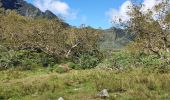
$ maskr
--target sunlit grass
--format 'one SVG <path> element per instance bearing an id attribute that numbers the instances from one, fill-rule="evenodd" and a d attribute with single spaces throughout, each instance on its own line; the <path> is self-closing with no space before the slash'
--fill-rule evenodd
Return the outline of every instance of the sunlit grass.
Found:
<path id="1" fill-rule="evenodd" d="M 42 70 L 42 72 L 33 72 L 27 71 L 23 72 L 17 71 L 19 72 L 11 73 L 15 76 L 15 74 L 22 77 L 14 77 L 10 79 L 7 80 L 9 81 L 1 81 L 0 84 L 0 98 L 3 99 L 7 99 L 11 98 L 13 100 L 17 99 L 32 100 L 46 100 L 48 99 L 55 100 L 59 97 L 63 97 L 67 100 L 100 100 L 101 98 L 96 97 L 96 94 L 102 90 L 103 89 L 108 89 L 109 95 L 111 96 L 107 99 L 114 100 L 114 99 L 127 100 L 131 99 L 144 100 L 148 99 L 155 100 L 166 100 L 170 99 L 170 73 L 160 74 L 161 73 L 151 72 L 147 71 L 143 69 L 137 69 L 126 71 L 118 72 L 120 71 L 107 71 L 94 69 L 90 70 L 88 70 L 70 71 L 70 72 L 62 74 L 54 73 L 50 73 Z M 1 80 L 5 80 L 5 77 L 1 74 L 5 74 L 10 73 L 7 71 L 5 72 L 0 72 L 2 78 L 0 78 Z M 23 74 L 18 74 L 18 73 L 22 73 Z"/>

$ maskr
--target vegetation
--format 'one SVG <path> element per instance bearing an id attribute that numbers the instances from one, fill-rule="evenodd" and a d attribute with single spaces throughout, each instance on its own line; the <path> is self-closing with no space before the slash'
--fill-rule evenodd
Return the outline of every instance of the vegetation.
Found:
<path id="1" fill-rule="evenodd" d="M 137 5 L 133 5 L 132 10 L 132 12 L 128 14 L 132 17 L 131 18 L 129 22 L 129 26 L 128 26 L 132 33 L 135 34 L 135 41 L 137 44 L 135 45 L 139 48 L 138 50 L 142 52 L 149 53 L 153 53 L 160 57 L 161 58 L 165 58 L 166 60 L 166 54 L 169 53 L 169 28 L 170 30 L 169 23 L 169 13 L 170 15 L 169 8 L 169 0 L 163 0 L 160 4 L 155 6 L 154 10 L 149 10 L 146 12 L 142 12 L 142 5 L 136 6 Z M 158 14 L 155 14 L 156 13 Z"/>
<path id="2" fill-rule="evenodd" d="M 16 100 L 20 99 L 24 100 L 55 99 L 62 97 L 67 100 L 96 100 L 107 99 L 111 100 L 118 99 L 126 100 L 133 99 L 137 99 L 146 100 L 144 99 L 166 100 L 170 99 L 170 51 L 169 53 L 170 45 L 170 19 L 169 0 L 164 0 L 152 10 L 149 10 L 144 12 L 141 10 L 143 6 L 142 4 L 133 4 L 130 8 L 132 12 L 129 12 L 130 20 L 122 25 L 122 29 L 111 28 L 115 30 L 112 31 L 109 30 L 95 29 L 89 26 L 77 28 L 77 27 L 70 26 L 57 18 L 51 19 L 35 17 L 22 16 L 15 11 L 11 10 L 0 9 L 0 100 L 12 99 Z M 96 95 L 102 90 L 107 89 L 109 93 L 109 98 L 101 98 Z M 106 32 L 121 32 L 120 34 L 116 33 L 112 36 L 113 35 Z M 113 43 L 118 43 L 114 47 L 109 45 Z M 112 41 L 113 38 L 116 41 Z"/>
<path id="3" fill-rule="evenodd" d="M 68 27 L 64 25 L 60 21 L 60 20 L 35 19 L 18 15 L 16 12 L 12 11 L 3 11 L 2 9 L 1 13 L 0 30 L 1 35 L 0 40 L 0 45 L 6 48 L 10 51 L 12 50 L 17 51 L 24 50 L 27 52 L 32 52 L 43 53 L 47 55 L 48 56 L 53 56 L 53 58 L 62 60 L 67 58 L 67 59 L 71 58 L 72 61 L 77 62 L 81 55 L 85 53 L 92 52 L 96 55 L 100 53 L 97 48 L 98 44 L 97 43 L 99 37 L 101 33 L 101 30 L 96 30 L 90 27 L 84 27 L 80 29 L 79 29 L 72 27 Z"/>
<path id="4" fill-rule="evenodd" d="M 68 73 L 64 74 L 48 73 L 45 68 L 44 70 L 34 72 L 30 71 L 23 72 L 13 70 L 9 71 L 1 71 L 1 75 L 0 80 L 1 80 L 0 87 L 0 95 L 1 99 L 22 99 L 27 100 L 31 99 L 36 100 L 42 99 L 41 100 L 51 99 L 54 100 L 62 96 L 64 99 L 73 100 L 88 100 L 101 100 L 101 98 L 97 97 L 96 94 L 103 89 L 107 88 L 109 92 L 110 97 L 108 98 L 109 100 L 118 99 L 128 100 L 131 99 L 140 99 L 144 100 L 147 99 L 166 100 L 170 99 L 170 88 L 169 84 L 170 80 L 170 76 L 169 72 L 162 74 L 148 71 L 148 69 L 140 69 L 121 71 L 123 72 L 117 71 L 111 71 L 97 70 L 93 69 L 93 70 L 72 71 Z M 21 77 L 15 77 L 19 75 Z"/>

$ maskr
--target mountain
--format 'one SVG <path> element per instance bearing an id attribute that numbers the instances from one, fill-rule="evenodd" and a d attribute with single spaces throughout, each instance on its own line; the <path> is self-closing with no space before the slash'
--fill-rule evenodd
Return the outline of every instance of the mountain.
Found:
<path id="1" fill-rule="evenodd" d="M 62 20 L 50 11 L 48 10 L 44 12 L 43 12 L 38 8 L 34 6 L 31 4 L 30 4 L 23 0 L 0 0 L 0 7 L 2 7 L 6 9 L 6 10 L 8 9 L 15 10 L 20 14 L 23 16 L 34 17 L 38 17 L 50 19 L 55 19 Z M 118 49 L 123 47 L 131 41 L 132 41 L 132 36 L 128 34 L 127 34 L 125 30 L 113 27 L 112 28 L 104 30 L 104 32 L 100 42 L 100 48 L 105 50 L 106 49 Z M 67 27 L 67 26 L 71 26 L 70 25 L 64 22 L 62 22 L 63 25 Z"/>
<path id="2" fill-rule="evenodd" d="M 130 42 L 133 40 L 133 36 L 127 32 L 126 31 L 126 30 L 118 28 L 112 27 L 111 28 L 104 30 L 104 32 L 100 42 L 100 49 L 103 50 L 115 49 L 119 49 L 125 46 Z"/>
<path id="3" fill-rule="evenodd" d="M 38 8 L 31 4 L 30 4 L 23 0 L 0 0 L 0 7 L 1 7 L 7 10 L 8 9 L 12 10 L 16 10 L 20 15 L 30 17 L 36 18 L 40 18 L 55 19 L 60 20 L 61 24 L 65 27 L 68 27 L 71 26 L 67 23 L 63 22 L 63 20 L 61 19 L 53 13 L 51 11 L 47 10 L 44 12 L 43 12 Z"/>
<path id="4" fill-rule="evenodd" d="M 34 6 L 31 4 L 30 4 L 23 0 L 0 0 L 1 6 L 2 7 L 6 9 L 16 10 L 18 13 L 24 16 L 35 17 L 39 17 L 51 19 L 55 19 L 55 18 L 59 19 L 57 16 L 50 11 L 48 10 L 44 12 L 43 12 L 38 8 Z"/>

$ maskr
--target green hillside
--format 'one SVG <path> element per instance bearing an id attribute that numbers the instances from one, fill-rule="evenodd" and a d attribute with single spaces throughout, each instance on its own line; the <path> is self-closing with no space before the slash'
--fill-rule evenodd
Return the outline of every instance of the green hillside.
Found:
<path id="1" fill-rule="evenodd" d="M 98 29 L 88 26 L 82 25 L 82 27 L 73 27 L 58 17 L 50 11 L 42 12 L 39 9 L 23 0 L 0 0 L 0 100 L 169 100 L 170 98 L 170 17 L 169 2 L 163 2 L 158 5 L 151 11 L 149 10 L 144 13 L 142 11 L 142 4 L 133 4 L 131 10 L 129 13 L 130 19 L 120 27 L 112 27 L 108 29 Z M 160 13 L 157 16 L 153 17 L 156 11 Z M 120 22 L 122 24 L 121 19 Z"/>

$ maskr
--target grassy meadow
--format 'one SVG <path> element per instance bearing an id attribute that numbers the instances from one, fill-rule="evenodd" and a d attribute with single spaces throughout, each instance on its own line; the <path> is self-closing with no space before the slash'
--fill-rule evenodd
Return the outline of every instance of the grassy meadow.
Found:
<path id="1" fill-rule="evenodd" d="M 66 100 L 100 100 L 105 99 L 96 96 L 98 92 L 99 92 L 103 89 L 107 89 L 109 93 L 109 98 L 104 98 L 107 100 L 149 100 L 147 99 L 154 100 L 170 100 L 170 73 L 159 73 L 138 68 L 140 69 L 129 70 L 123 71 L 115 71 L 95 69 L 87 70 L 73 70 L 67 73 L 60 73 L 50 72 L 45 69 L 40 69 L 36 71 L 25 71 L 9 70 L 0 72 L 0 100 L 7 100 L 5 99 L 14 100 L 55 100 L 62 96 Z"/>

